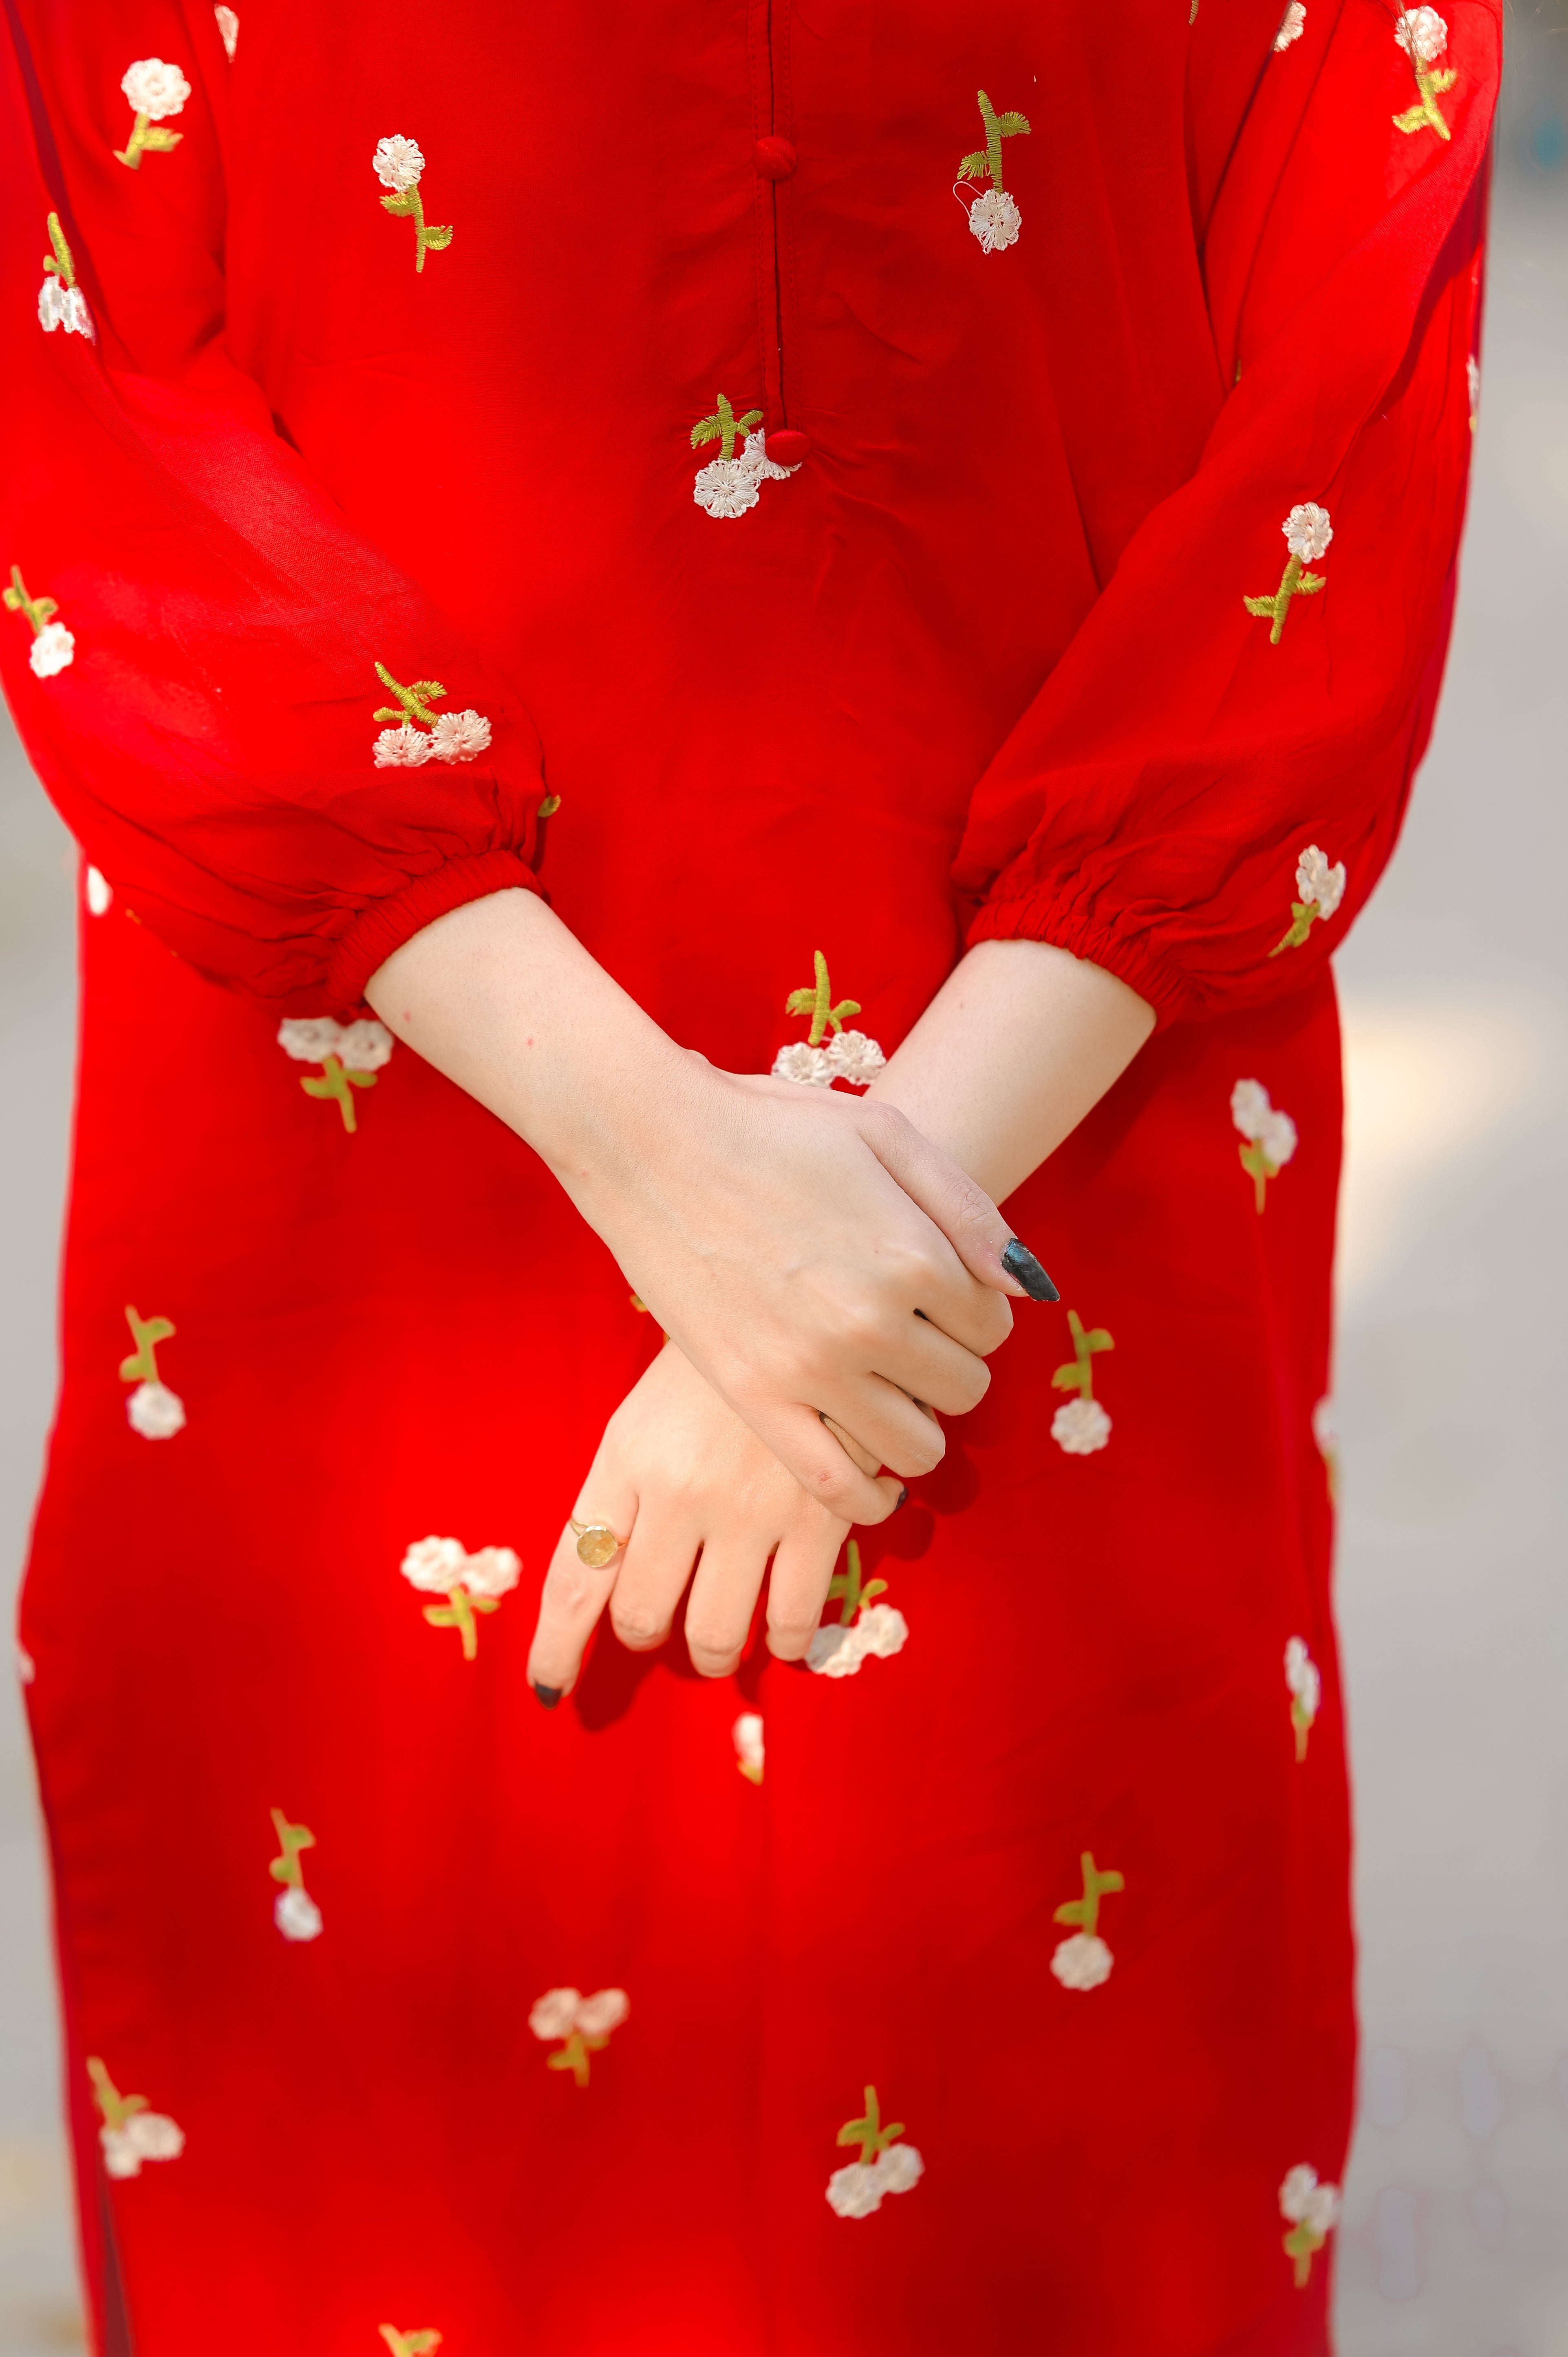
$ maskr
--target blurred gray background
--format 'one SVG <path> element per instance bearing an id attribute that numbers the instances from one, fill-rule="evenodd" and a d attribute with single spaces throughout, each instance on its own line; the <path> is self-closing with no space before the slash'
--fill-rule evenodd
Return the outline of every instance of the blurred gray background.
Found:
<path id="1" fill-rule="evenodd" d="M 1338 964 L 1347 1023 L 1350 1132 L 1339 1272 L 1340 1594 L 1359 1814 L 1364 2083 L 1337 2265 L 1340 2357 L 1568 2357 L 1568 1582 L 1562 1533 L 1568 1477 L 1563 1048 L 1568 923 L 1568 0 L 1510 7 L 1476 471 L 1463 587 L 1445 700 L 1402 850 Z M 73 850 L 7 735 L 0 742 L 0 1094 L 10 1135 L 0 1173 L 0 1578 L 19 1570 L 53 1394 L 55 1251 L 65 1177 L 73 1048 Z M 46 1900 L 32 1776 L 14 1687 L 0 1684 L 0 2357 L 45 2357 L 82 2347 L 61 2146 Z"/>

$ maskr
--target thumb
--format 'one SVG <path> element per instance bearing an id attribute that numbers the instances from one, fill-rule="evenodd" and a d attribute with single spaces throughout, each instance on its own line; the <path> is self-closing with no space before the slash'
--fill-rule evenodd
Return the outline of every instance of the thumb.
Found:
<path id="1" fill-rule="evenodd" d="M 897 1184 L 944 1234 L 967 1270 L 983 1284 L 1003 1293 L 1050 1303 L 1060 1298 L 1058 1290 L 1035 1254 L 1018 1239 L 993 1200 L 974 1180 L 891 1104 L 863 1102 L 862 1135 L 868 1146 Z"/>

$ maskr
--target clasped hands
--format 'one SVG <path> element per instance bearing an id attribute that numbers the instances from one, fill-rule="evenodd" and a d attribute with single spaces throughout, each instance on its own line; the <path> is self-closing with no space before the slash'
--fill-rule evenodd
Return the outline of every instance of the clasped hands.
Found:
<path id="1" fill-rule="evenodd" d="M 626 1544 L 604 1565 L 585 1563 L 571 1523 L 563 1531 L 545 1579 L 528 1674 L 547 1705 L 575 1684 L 588 1639 L 605 1609 L 621 1643 L 643 1651 L 665 1642 L 689 1580 L 684 1636 L 696 1670 L 718 1678 L 738 1665 L 768 1570 L 767 1645 L 781 1660 L 802 1658 L 817 1628 L 835 1563 L 851 1525 L 881 1523 L 903 1502 L 906 1483 L 939 1464 L 946 1445 L 938 1416 L 973 1409 L 990 1384 L 987 1359 L 1012 1331 L 1009 1297 L 1026 1290 L 1002 1262 L 1013 1235 L 990 1198 L 892 1105 L 773 1080 L 725 1074 L 683 1055 L 648 1114 L 635 1160 L 612 1151 L 559 1175 L 670 1339 L 611 1417 L 573 1508 L 575 1523 L 606 1524 Z"/>

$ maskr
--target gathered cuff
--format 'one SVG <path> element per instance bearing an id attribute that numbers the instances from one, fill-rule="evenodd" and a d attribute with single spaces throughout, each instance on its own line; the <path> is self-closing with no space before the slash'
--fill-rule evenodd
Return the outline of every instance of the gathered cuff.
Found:
<path id="1" fill-rule="evenodd" d="M 338 1009 L 353 1011 L 362 1006 L 365 985 L 377 969 L 403 943 L 438 918 L 471 901 L 510 888 L 541 891 L 539 878 L 521 856 L 511 850 L 497 849 L 453 858 L 363 909 L 337 945 L 327 976 L 328 998 Z"/>
<path id="2" fill-rule="evenodd" d="M 967 930 L 966 947 L 984 940 L 1026 939 L 1056 946 L 1117 976 L 1155 1009 L 1157 1029 L 1199 1010 L 1191 981 L 1158 953 L 1146 932 L 1134 932 L 1106 924 L 1065 902 L 1048 888 L 1038 887 L 1032 890 L 983 903 Z"/>

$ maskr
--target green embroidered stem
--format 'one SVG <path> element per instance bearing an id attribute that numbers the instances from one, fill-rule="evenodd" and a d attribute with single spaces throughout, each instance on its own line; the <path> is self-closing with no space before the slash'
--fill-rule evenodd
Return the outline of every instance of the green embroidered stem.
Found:
<path id="1" fill-rule="evenodd" d="M 1124 1890 L 1124 1877 L 1117 1870 L 1098 1871 L 1091 1853 L 1086 1851 L 1079 1856 L 1084 1891 L 1081 1900 L 1062 1903 L 1054 1911 L 1053 1920 L 1058 1923 L 1078 1925 L 1087 1937 L 1096 1936 L 1101 1901 L 1104 1895 Z"/>
<path id="2" fill-rule="evenodd" d="M 148 2108 L 147 2099 L 140 2095 L 120 2096 L 102 2060 L 94 2055 L 86 2058 L 86 2066 L 93 2089 L 95 2101 L 106 2126 L 112 2129 L 122 2129 L 131 2116 Z"/>
<path id="3" fill-rule="evenodd" d="M 159 1380 L 156 1353 L 158 1344 L 174 1337 L 176 1329 L 171 1321 L 162 1316 L 143 1321 L 134 1307 L 127 1305 L 124 1313 L 137 1349 L 120 1362 L 120 1377 L 124 1382 L 134 1383 L 144 1382 L 156 1383 Z"/>
<path id="4" fill-rule="evenodd" d="M 462 1586 L 448 1589 L 446 1605 L 427 1605 L 423 1615 L 433 1627 L 456 1627 L 460 1632 L 464 1659 L 471 1661 L 477 1658 L 477 1625 L 474 1619 L 475 1613 L 492 1613 L 499 1609 L 499 1599 L 470 1595 Z"/>
<path id="5" fill-rule="evenodd" d="M 299 1860 L 299 1852 L 316 1846 L 316 1838 L 307 1826 L 290 1824 L 281 1810 L 274 1807 L 270 1813 L 280 1846 L 281 1856 L 269 1862 L 269 1872 L 274 1878 L 284 1885 L 302 1889 L 305 1886 L 303 1871 Z"/>
<path id="6" fill-rule="evenodd" d="M 1292 901 L 1293 921 L 1285 934 L 1268 954 L 1272 959 L 1288 949 L 1301 946 L 1306 940 L 1312 925 L 1322 913 L 1316 902 Z"/>
<path id="7" fill-rule="evenodd" d="M 134 118 L 133 129 L 125 149 L 113 151 L 116 159 L 133 169 L 138 169 L 143 152 L 167 152 L 179 143 L 184 135 L 165 129 L 160 125 L 153 125 L 145 113 L 138 113 Z"/>
<path id="8" fill-rule="evenodd" d="M 1278 644 L 1282 637 L 1290 603 L 1294 596 L 1315 596 L 1326 587 L 1326 577 L 1304 570 L 1303 560 L 1293 553 L 1288 558 L 1278 590 L 1269 597 L 1243 597 L 1243 603 L 1248 612 L 1255 616 L 1273 618 L 1270 644 Z"/>
<path id="9" fill-rule="evenodd" d="M 860 1549 L 852 1538 L 847 1546 L 848 1571 L 844 1573 L 835 1573 L 830 1580 L 827 1599 L 842 1598 L 841 1621 L 846 1627 L 852 1623 L 863 1605 L 887 1589 L 887 1581 L 878 1578 L 862 1583 Z"/>
<path id="10" fill-rule="evenodd" d="M 696 448 L 704 443 L 716 439 L 720 441 L 722 458 L 727 461 L 732 458 L 737 434 L 746 433 L 762 423 L 763 414 L 760 410 L 749 410 L 737 419 L 727 398 L 720 393 L 715 413 L 699 421 L 691 432 L 691 447 Z"/>
<path id="11" fill-rule="evenodd" d="M 40 635 L 48 620 L 59 610 L 57 601 L 46 597 L 34 599 L 29 597 L 18 566 L 12 565 L 11 582 L 0 594 L 6 610 L 25 612 L 35 636 Z"/>
<path id="12" fill-rule="evenodd" d="M 46 219 L 53 253 L 52 256 L 45 258 L 42 265 L 46 273 L 57 274 L 66 285 L 74 288 L 77 283 L 72 254 L 63 233 L 58 213 L 50 212 Z"/>
<path id="13" fill-rule="evenodd" d="M 429 226 L 425 223 L 419 185 L 413 184 L 408 189 L 383 196 L 381 199 L 383 208 L 395 216 L 410 218 L 414 221 L 416 232 L 416 272 L 423 273 L 426 250 L 444 250 L 450 245 L 454 232 L 453 225 Z"/>
<path id="14" fill-rule="evenodd" d="M 1445 119 L 1436 105 L 1435 97 L 1452 89 L 1457 79 L 1456 70 L 1452 69 L 1426 72 L 1417 66 L 1413 75 L 1422 98 L 1417 105 L 1392 118 L 1395 127 L 1407 134 L 1413 134 L 1425 126 L 1433 128 L 1444 141 L 1450 141 L 1452 134 Z"/>
<path id="15" fill-rule="evenodd" d="M 374 1072 L 346 1069 L 335 1054 L 328 1054 L 324 1060 L 321 1078 L 303 1076 L 299 1083 L 306 1092 L 318 1099 L 332 1099 L 338 1102 L 345 1130 L 351 1134 L 357 1130 L 357 1117 L 351 1092 L 351 1088 L 366 1088 L 375 1085 L 378 1076 Z"/>
<path id="16" fill-rule="evenodd" d="M 1260 1141 L 1252 1141 L 1240 1145 L 1239 1155 L 1242 1168 L 1254 1179 L 1256 1210 L 1261 1215 L 1265 1208 L 1267 1182 L 1279 1175 L 1279 1167 L 1269 1158 Z"/>
<path id="17" fill-rule="evenodd" d="M 1304 1763 L 1307 1755 L 1308 1744 L 1313 1719 L 1306 1711 L 1299 1695 L 1293 1695 L 1291 1705 L 1291 1717 L 1295 1738 L 1295 1759 L 1298 1765 Z"/>
<path id="18" fill-rule="evenodd" d="M 1295 2288 L 1301 2289 L 1305 2287 L 1309 2279 L 1313 2256 L 1324 2248 L 1326 2238 L 1304 2222 L 1292 2227 L 1283 2238 L 1284 2252 L 1293 2258 Z"/>
<path id="19" fill-rule="evenodd" d="M 869 2085 L 865 2088 L 865 2116 L 847 2123 L 837 2132 L 836 2142 L 840 2147 L 859 2144 L 861 2164 L 869 2165 L 889 2145 L 904 2133 L 904 2122 L 896 2122 L 882 2127 L 875 2087 Z"/>
<path id="20" fill-rule="evenodd" d="M 558 794 L 551 793 L 544 797 L 538 807 L 537 816 L 542 821 L 554 815 L 561 806 L 561 798 Z"/>
<path id="21" fill-rule="evenodd" d="M 546 2067 L 552 2070 L 570 2070 L 578 2087 L 588 2085 L 590 2073 L 589 2054 L 605 2049 L 608 2042 L 608 2035 L 587 2035 L 575 2029 L 556 2051 L 547 2057 Z"/>
<path id="22" fill-rule="evenodd" d="M 1030 135 L 1031 126 L 1023 113 L 1011 110 L 998 114 L 983 90 L 976 94 L 985 133 L 985 146 L 962 157 L 957 173 L 958 179 L 989 178 L 997 192 L 1004 189 L 1002 140 L 1010 135 Z"/>
<path id="23" fill-rule="evenodd" d="M 439 2330 L 428 2330 L 403 2332 L 392 2325 L 383 2323 L 379 2328 L 380 2334 L 386 2342 L 392 2357 L 426 2357 L 440 2345 L 443 2337 Z"/>
<path id="24" fill-rule="evenodd" d="M 1068 1316 L 1075 1356 L 1074 1361 L 1058 1367 L 1052 1378 L 1052 1387 L 1069 1391 L 1077 1390 L 1085 1401 L 1093 1399 L 1092 1355 L 1115 1348 L 1112 1335 L 1104 1329 L 1085 1329 L 1076 1312 L 1069 1309 Z"/>
<path id="25" fill-rule="evenodd" d="M 437 716 L 429 707 L 429 701 L 444 700 L 448 693 L 442 683 L 432 680 L 416 681 L 406 687 L 398 682 L 378 660 L 374 666 L 378 677 L 398 700 L 398 708 L 378 707 L 372 716 L 375 720 L 395 725 L 416 720 L 433 728 Z"/>
<path id="26" fill-rule="evenodd" d="M 847 999 L 832 1005 L 828 966 L 822 952 L 813 952 L 814 985 L 794 989 L 786 999 L 786 1012 L 792 1015 L 809 1014 L 811 1019 L 808 1044 L 817 1046 L 826 1028 L 836 1034 L 843 1028 L 843 1018 L 862 1012 L 861 1003 Z"/>

